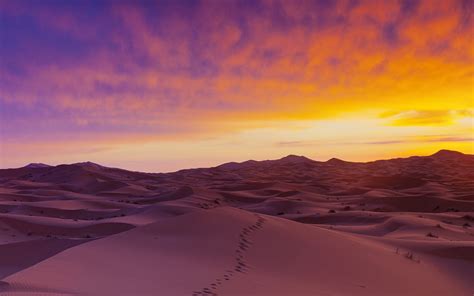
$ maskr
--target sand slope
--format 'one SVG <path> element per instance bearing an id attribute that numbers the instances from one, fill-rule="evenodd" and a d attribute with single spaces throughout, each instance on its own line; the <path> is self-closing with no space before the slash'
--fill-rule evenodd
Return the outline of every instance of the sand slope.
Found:
<path id="1" fill-rule="evenodd" d="M 393 249 L 370 240 L 272 217 L 229 208 L 220 208 L 207 211 L 199 211 L 143 226 L 127 232 L 77 246 L 5 279 L 10 285 L 7 290 L 25 290 L 29 288 L 69 292 L 90 295 L 151 295 L 157 291 L 167 295 L 205 295 L 207 291 L 217 294 L 234 295 L 376 295 L 384 291 L 386 295 L 429 295 L 468 294 L 472 287 L 434 267 L 435 262 L 440 261 L 424 255 L 421 263 L 407 259 Z M 469 245 L 474 251 L 474 244 Z"/>

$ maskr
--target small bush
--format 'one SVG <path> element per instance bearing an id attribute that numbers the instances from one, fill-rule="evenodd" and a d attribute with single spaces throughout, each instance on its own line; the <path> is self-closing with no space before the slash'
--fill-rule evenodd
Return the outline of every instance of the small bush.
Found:
<path id="1" fill-rule="evenodd" d="M 409 252 L 405 253 L 404 257 L 410 260 L 415 262 L 420 263 L 420 260 L 415 258 L 413 253 L 412 252 Z"/>

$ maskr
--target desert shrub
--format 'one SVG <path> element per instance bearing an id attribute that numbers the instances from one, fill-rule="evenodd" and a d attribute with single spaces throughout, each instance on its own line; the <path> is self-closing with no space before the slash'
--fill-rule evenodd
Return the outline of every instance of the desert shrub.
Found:
<path id="1" fill-rule="evenodd" d="M 410 260 L 415 262 L 420 263 L 420 260 L 415 258 L 413 253 L 412 252 L 409 252 L 405 253 L 404 257 Z"/>

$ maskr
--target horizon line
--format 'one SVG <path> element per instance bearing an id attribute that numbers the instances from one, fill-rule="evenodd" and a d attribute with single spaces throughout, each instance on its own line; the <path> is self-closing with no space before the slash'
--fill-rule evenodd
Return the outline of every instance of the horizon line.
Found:
<path id="1" fill-rule="evenodd" d="M 290 157 L 300 157 L 305 158 L 311 161 L 324 163 L 328 162 L 333 159 L 338 160 L 349 163 L 359 163 L 361 164 L 374 162 L 379 161 L 401 159 L 405 159 L 413 157 L 430 157 L 435 155 L 441 152 L 446 152 L 459 154 L 466 155 L 474 155 L 474 154 L 466 153 L 460 151 L 447 149 L 440 149 L 434 153 L 426 155 L 414 155 L 402 157 L 396 157 L 388 158 L 376 159 L 365 161 L 352 161 L 339 158 L 335 157 L 332 157 L 324 161 L 322 160 L 316 160 L 311 158 L 304 155 L 289 154 L 275 159 L 264 159 L 258 160 L 254 159 L 250 159 L 242 161 L 229 161 L 218 164 L 214 166 L 202 167 L 194 167 L 184 168 L 173 171 L 166 171 L 168 172 L 160 171 L 145 171 L 131 170 L 124 168 L 120 167 L 103 165 L 99 163 L 91 161 L 86 161 L 70 163 L 61 163 L 52 165 L 40 162 L 30 162 L 25 165 L 20 167 L 16 167 L 0 168 L 0 170 L 5 170 L 26 168 L 30 165 L 38 164 L 42 165 L 46 165 L 50 167 L 55 167 L 65 165 L 92 164 L 107 168 L 119 169 L 133 172 L 150 173 L 160 174 L 161 173 L 173 173 L 185 170 L 205 169 L 209 169 L 218 167 L 223 165 L 232 163 L 239 164 L 251 161 L 261 162 L 268 161 L 276 161 L 284 159 Z"/>

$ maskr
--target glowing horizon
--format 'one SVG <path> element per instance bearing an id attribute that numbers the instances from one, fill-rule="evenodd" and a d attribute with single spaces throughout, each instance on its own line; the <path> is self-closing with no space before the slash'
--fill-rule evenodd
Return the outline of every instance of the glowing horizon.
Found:
<path id="1" fill-rule="evenodd" d="M 136 170 L 156 172 L 217 165 L 224 162 L 278 158 L 290 154 L 297 154 L 320 160 L 335 157 L 351 161 L 363 161 L 415 155 L 429 155 L 443 148 L 474 154 L 474 49 L 472 1 L 425 1 L 98 1 L 1 1 L 0 7 L 0 168 L 17 167 L 34 162 L 54 164 L 93 161 L 104 165 Z"/>

